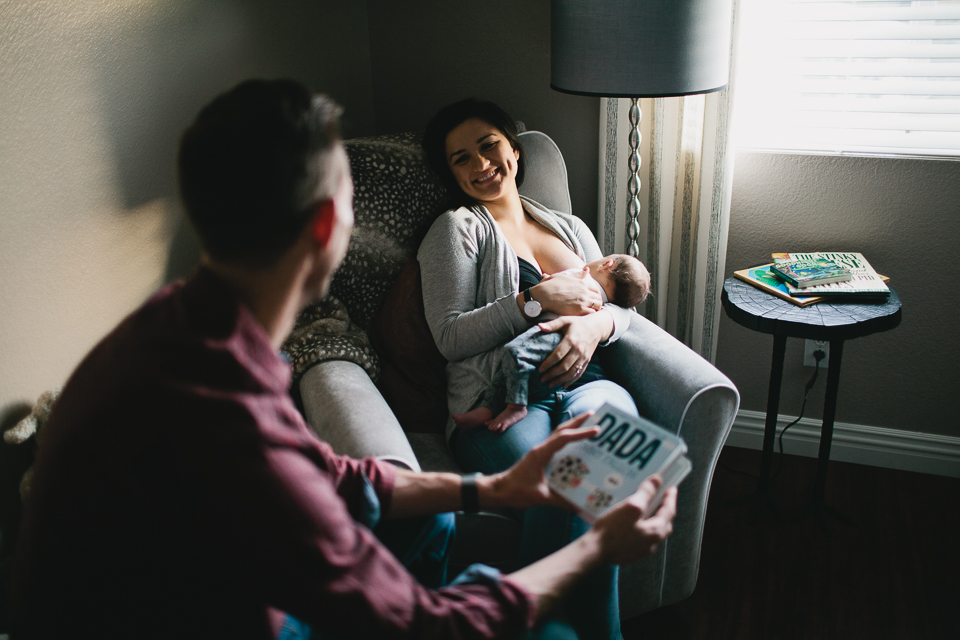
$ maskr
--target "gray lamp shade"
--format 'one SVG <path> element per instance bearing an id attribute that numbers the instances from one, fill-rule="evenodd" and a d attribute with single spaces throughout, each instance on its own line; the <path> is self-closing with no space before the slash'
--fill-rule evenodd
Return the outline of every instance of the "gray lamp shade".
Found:
<path id="1" fill-rule="evenodd" d="M 551 88 L 568 93 L 613 97 L 661 97 L 704 93 L 721 89 L 728 83 L 732 26 L 732 0 L 552 0 L 551 33 Z"/>

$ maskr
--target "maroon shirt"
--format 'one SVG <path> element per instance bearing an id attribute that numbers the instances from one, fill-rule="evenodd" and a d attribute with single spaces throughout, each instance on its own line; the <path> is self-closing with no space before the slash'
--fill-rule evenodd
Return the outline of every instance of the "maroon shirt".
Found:
<path id="1" fill-rule="evenodd" d="M 534 606 L 528 594 L 507 578 L 430 590 L 420 586 L 366 528 L 355 521 L 370 503 L 363 496 L 371 487 L 388 513 L 396 473 L 389 463 L 336 456 L 306 425 L 287 394 L 291 368 L 273 351 L 266 333 L 230 289 L 211 272 L 201 269 L 189 282 L 167 286 L 122 323 L 89 354 L 70 378 L 46 427 L 17 550 L 12 583 L 14 638 L 59 637 L 93 632 L 98 637 L 189 637 L 272 638 L 286 611 L 322 632 L 342 637 L 491 638 L 515 635 L 531 624 Z"/>

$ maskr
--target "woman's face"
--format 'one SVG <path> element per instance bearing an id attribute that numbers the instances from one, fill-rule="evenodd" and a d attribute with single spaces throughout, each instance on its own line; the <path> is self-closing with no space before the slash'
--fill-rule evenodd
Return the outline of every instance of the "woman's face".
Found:
<path id="1" fill-rule="evenodd" d="M 446 156 L 448 164 L 458 184 L 465 194 L 479 202 L 487 203 L 510 197 L 516 197 L 517 191 L 516 182 L 519 154 L 518 150 L 513 149 L 509 141 L 498 128 L 479 119 L 474 118 L 465 121 L 450 132 L 446 139 Z"/>

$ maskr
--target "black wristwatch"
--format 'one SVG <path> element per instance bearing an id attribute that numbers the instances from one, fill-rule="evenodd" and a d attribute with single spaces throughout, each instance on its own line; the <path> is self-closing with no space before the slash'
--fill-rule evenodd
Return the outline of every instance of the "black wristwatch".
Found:
<path id="1" fill-rule="evenodd" d="M 542 312 L 542 307 L 540 303 L 532 298 L 531 288 L 528 288 L 523 291 L 523 301 L 524 299 L 523 312 L 527 317 L 532 319 L 538 317 Z"/>
<path id="2" fill-rule="evenodd" d="M 475 513 L 479 511 L 479 493 L 477 483 L 477 477 L 482 474 L 476 473 L 461 475 L 461 510 L 466 513 Z"/>

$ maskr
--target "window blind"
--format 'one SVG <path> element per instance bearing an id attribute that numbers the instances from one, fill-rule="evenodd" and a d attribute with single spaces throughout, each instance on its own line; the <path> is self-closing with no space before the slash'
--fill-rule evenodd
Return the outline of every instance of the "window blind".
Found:
<path id="1" fill-rule="evenodd" d="M 857 0 L 835 1 L 797 0 L 741 0 L 736 72 L 734 142 L 738 148 L 794 150 L 835 153 L 864 153 L 960 156 L 960 0 Z"/>

